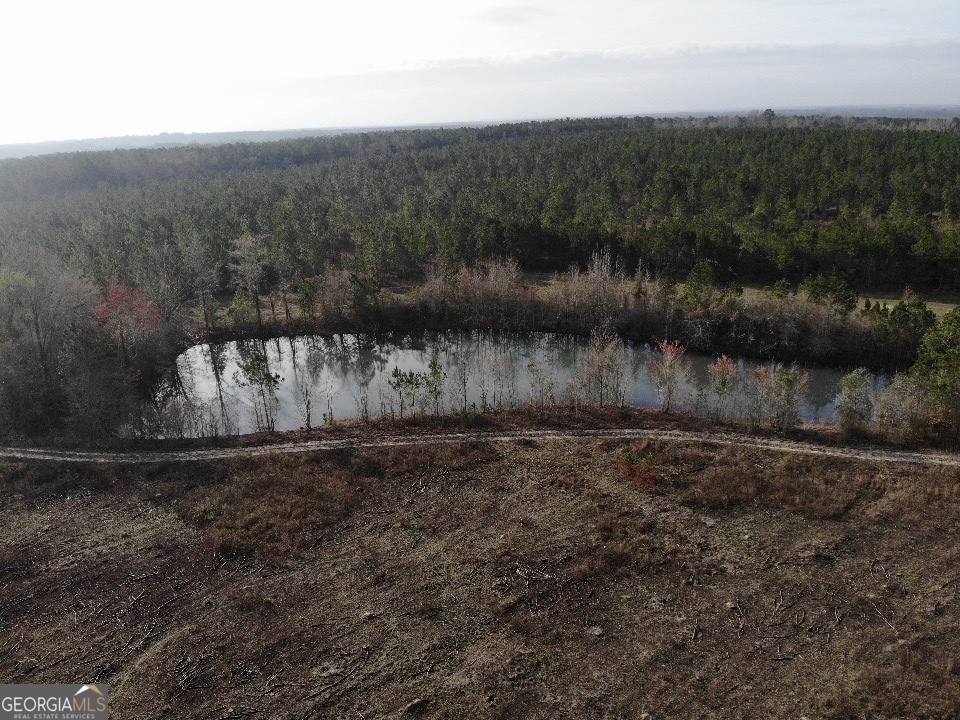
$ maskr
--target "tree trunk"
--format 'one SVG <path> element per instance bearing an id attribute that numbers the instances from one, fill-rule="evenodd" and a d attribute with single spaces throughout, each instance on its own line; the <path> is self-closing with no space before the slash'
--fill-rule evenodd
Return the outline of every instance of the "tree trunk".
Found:
<path id="1" fill-rule="evenodd" d="M 45 345 L 39 323 L 38 315 L 36 311 L 32 312 L 33 327 L 38 358 L 45 381 L 49 384 L 50 376 L 49 368 L 47 363 Z"/>
<path id="2" fill-rule="evenodd" d="M 209 336 L 212 330 L 212 313 L 209 305 L 208 294 L 205 288 L 201 292 L 201 297 L 202 309 L 206 331 Z"/>

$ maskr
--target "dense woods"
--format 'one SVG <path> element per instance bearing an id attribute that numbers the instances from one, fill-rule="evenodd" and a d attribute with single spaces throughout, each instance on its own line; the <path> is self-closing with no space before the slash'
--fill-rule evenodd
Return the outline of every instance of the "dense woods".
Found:
<path id="1" fill-rule="evenodd" d="M 496 258 L 512 258 L 521 271 L 565 272 L 603 254 L 610 275 L 633 276 L 637 293 L 629 308 L 657 307 L 656 323 L 624 311 L 615 316 L 620 334 L 644 340 L 670 336 L 728 352 L 905 368 L 912 362 L 933 319 L 919 301 L 854 311 L 857 290 L 960 291 L 960 121 L 933 123 L 820 118 L 782 118 L 766 113 L 747 118 L 569 120 L 460 129 L 363 133 L 269 143 L 67 154 L 0 161 L 0 260 L 3 324 L 3 415 L 6 428 L 35 433 L 65 423 L 112 428 L 146 395 L 187 335 L 236 328 L 265 333 L 264 325 L 364 327 L 390 321 L 415 308 L 434 325 L 463 323 L 466 304 L 455 281 L 460 268 L 485 268 Z M 779 329 L 776 305 L 792 316 L 797 335 L 790 347 L 763 342 L 763 333 L 737 333 L 746 325 Z M 773 286 L 768 308 L 752 310 L 736 300 L 738 284 Z M 529 312 L 527 323 L 590 332 L 551 313 Z M 424 290 L 391 307 L 384 289 L 424 283 Z M 809 339 L 825 323 L 838 332 L 830 349 Z M 829 320 L 796 313 L 802 299 Z M 107 382 L 129 391 L 101 393 Z"/>
<path id="2" fill-rule="evenodd" d="M 565 270 L 571 262 L 585 262 L 596 247 L 607 247 L 631 269 L 641 262 L 652 274 L 682 277 L 700 260 L 713 259 L 725 274 L 740 281 L 803 280 L 807 275 L 837 271 L 861 287 L 960 288 L 960 132 L 762 127 L 759 121 L 745 127 L 671 129 L 661 122 L 639 120 L 563 121 L 475 129 L 393 132 L 261 144 L 68 154 L 0 162 L 0 237 L 48 246 L 100 284 L 118 279 L 134 282 L 160 257 L 185 278 L 207 270 L 219 271 L 225 284 L 231 243 L 246 232 L 261 238 L 278 276 L 317 274 L 327 263 L 349 262 L 365 270 L 404 275 L 418 275 L 424 263 L 439 260 L 466 262 L 489 256 L 514 256 L 524 269 Z"/>

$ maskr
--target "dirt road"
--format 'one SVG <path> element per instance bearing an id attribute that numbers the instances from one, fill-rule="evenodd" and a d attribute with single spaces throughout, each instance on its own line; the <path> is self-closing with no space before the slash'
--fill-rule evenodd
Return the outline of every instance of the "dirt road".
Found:
<path id="1" fill-rule="evenodd" d="M 188 450 L 120 452 L 79 451 L 21 448 L 0 448 L 0 458 L 63 462 L 140 464 L 144 463 L 205 461 L 237 457 L 299 453 L 350 448 L 372 448 L 469 442 L 556 441 L 575 438 L 626 439 L 647 439 L 680 443 L 746 447 L 809 455 L 857 459 L 887 463 L 905 463 L 960 467 L 960 454 L 903 451 L 872 448 L 844 448 L 790 440 L 751 437 L 737 434 L 678 430 L 632 429 L 579 429 L 575 430 L 541 430 L 389 435 L 374 437 L 327 439 L 247 447 Z"/>

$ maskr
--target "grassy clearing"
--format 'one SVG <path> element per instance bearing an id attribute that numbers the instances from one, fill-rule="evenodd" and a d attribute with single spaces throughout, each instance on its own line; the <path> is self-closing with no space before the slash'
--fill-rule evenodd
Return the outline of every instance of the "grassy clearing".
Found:
<path id="1" fill-rule="evenodd" d="M 960 638 L 960 514 L 960 472 L 674 443 L 579 439 L 557 442 L 480 443 L 336 452 L 142 468 L 83 468 L 14 464 L 0 466 L 0 509 L 7 521 L 0 532 L 0 680 L 43 682 L 74 676 L 110 681 L 115 717 L 484 717 L 600 718 L 779 717 L 839 718 L 952 717 L 960 712 L 960 668 L 954 659 Z"/>
<path id="2" fill-rule="evenodd" d="M 960 305 L 960 297 L 955 293 L 949 293 L 938 294 L 922 293 L 916 295 L 926 303 L 929 308 L 939 319 Z M 877 291 L 870 291 L 859 295 L 856 306 L 861 309 L 867 299 L 872 303 L 883 301 L 892 306 L 903 299 L 903 292 Z M 752 300 L 760 300 L 766 296 L 768 290 L 763 286 L 754 285 L 744 287 L 744 298 Z"/>
<path id="3" fill-rule="evenodd" d="M 954 309 L 960 304 L 960 299 L 954 292 L 941 295 L 932 295 L 928 296 L 922 295 L 920 297 L 934 313 L 939 319 Z M 893 306 L 903 298 L 902 293 L 888 293 L 881 292 L 877 293 L 870 293 L 860 296 L 858 300 L 858 307 L 863 307 L 864 301 L 868 299 L 873 303 L 880 301 L 886 302 L 888 305 Z"/>

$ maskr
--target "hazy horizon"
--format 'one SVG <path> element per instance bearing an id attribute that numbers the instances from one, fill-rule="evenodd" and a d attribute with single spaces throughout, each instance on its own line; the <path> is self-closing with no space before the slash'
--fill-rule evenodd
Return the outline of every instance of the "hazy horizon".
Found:
<path id="1" fill-rule="evenodd" d="M 861 117 L 883 117 L 909 119 L 940 118 L 953 118 L 960 112 L 960 104 L 929 104 L 847 105 L 792 107 L 754 107 L 646 112 L 642 111 L 610 114 L 497 118 L 481 118 L 399 124 L 352 125 L 347 126 L 244 128 L 228 127 L 204 131 L 182 130 L 164 130 L 154 133 L 60 138 L 14 143 L 0 143 L 0 147 L 22 146 L 124 139 L 161 139 L 167 137 L 186 137 L 212 135 L 275 135 L 320 132 L 333 134 L 341 132 L 356 132 L 401 129 L 453 127 L 473 127 L 530 122 L 546 122 L 564 119 L 584 119 L 626 117 L 642 117 L 671 118 L 741 116 L 772 109 L 778 114 L 787 116 L 838 115 L 854 114 Z"/>
<path id="2" fill-rule="evenodd" d="M 403 5 L 365 0 L 339 6 L 310 7 L 288 0 L 276 0 L 267 11 L 253 2 L 195 4 L 173 0 L 161 6 L 94 0 L 82 5 L 55 0 L 40 0 L 8 9 L 7 36 L 0 53 L 6 67 L 19 69 L 5 77 L 6 112 L 0 119 L 0 144 L 183 133 L 456 124 L 570 117 L 740 111 L 744 109 L 960 104 L 960 5 L 948 0 L 919 0 L 908 5 L 890 0 L 727 1 L 601 0 L 588 6 L 572 0 L 501 2 L 479 0 L 459 5 L 433 0 L 413 0 Z"/>

